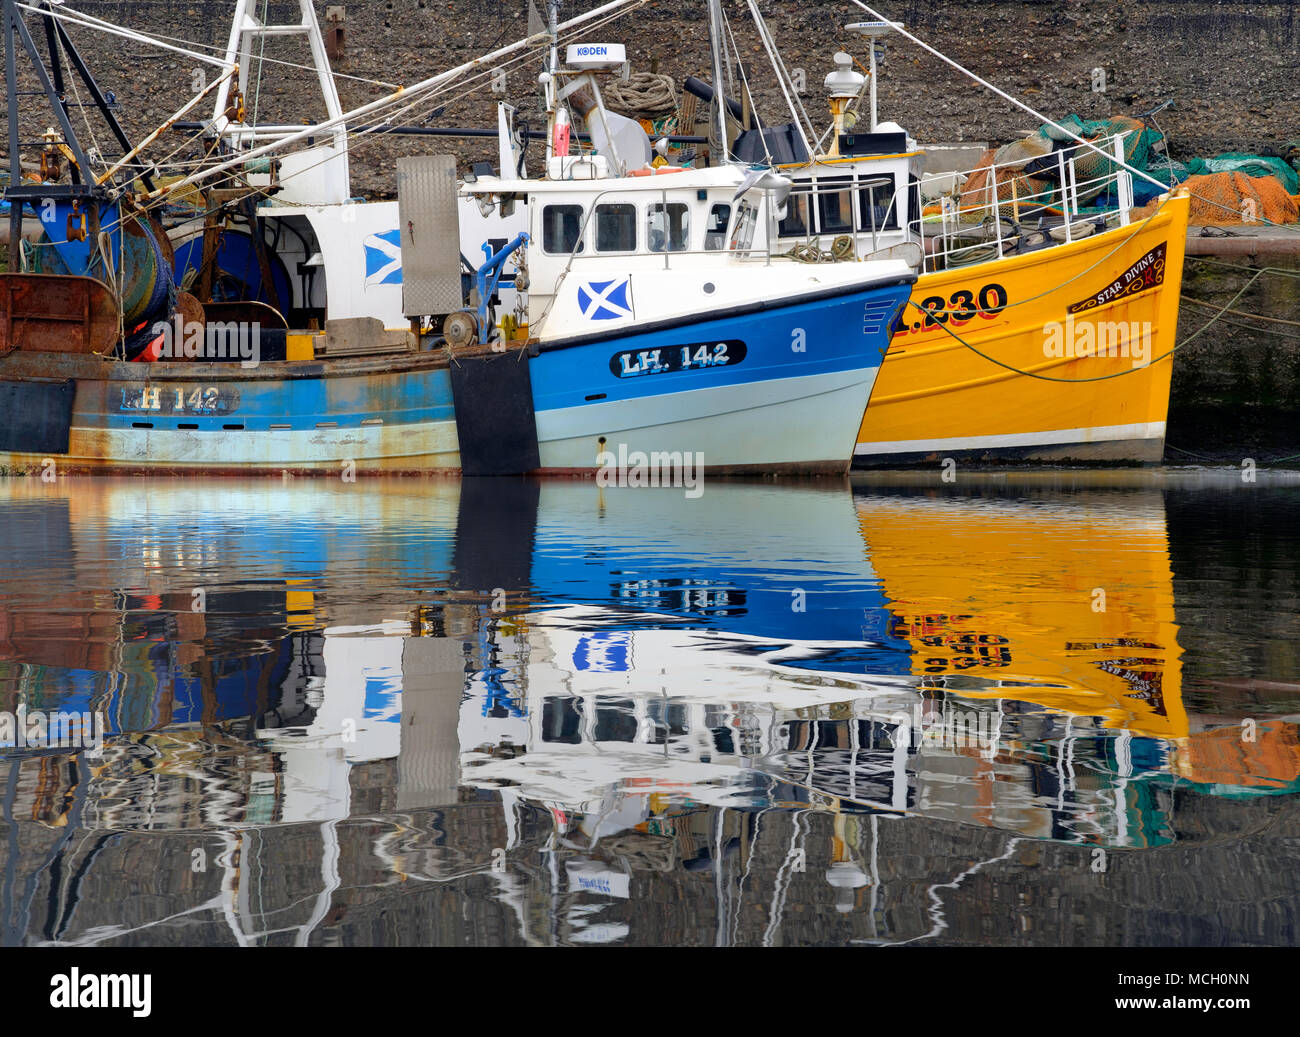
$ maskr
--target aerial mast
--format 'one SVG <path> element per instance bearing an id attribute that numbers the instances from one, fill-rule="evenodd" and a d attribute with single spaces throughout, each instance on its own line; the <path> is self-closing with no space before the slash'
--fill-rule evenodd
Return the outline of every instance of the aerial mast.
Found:
<path id="1" fill-rule="evenodd" d="M 708 0 L 708 5 L 710 28 L 710 43 L 713 69 L 714 103 L 716 111 L 716 129 L 719 139 L 719 160 L 715 162 L 711 156 L 711 164 L 720 165 L 730 161 L 727 136 L 726 103 L 723 93 L 724 72 L 720 46 L 721 42 L 722 22 L 720 0 Z"/>

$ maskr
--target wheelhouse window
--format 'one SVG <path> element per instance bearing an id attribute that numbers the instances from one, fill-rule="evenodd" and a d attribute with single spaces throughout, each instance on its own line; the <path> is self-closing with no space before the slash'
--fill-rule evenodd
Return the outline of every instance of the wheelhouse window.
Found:
<path id="1" fill-rule="evenodd" d="M 568 255 L 575 251 L 582 252 L 583 246 L 579 239 L 582 232 L 584 212 L 580 205 L 548 205 L 542 211 L 543 233 L 543 249 L 547 254 Z"/>
<path id="2" fill-rule="evenodd" d="M 747 201 L 742 201 L 737 215 L 735 229 L 732 236 L 730 247 L 732 251 L 747 252 L 752 249 L 757 223 L 757 208 Z"/>
<path id="3" fill-rule="evenodd" d="M 649 252 L 680 252 L 689 250 L 690 234 L 690 210 L 688 205 L 683 203 L 660 203 L 649 206 L 647 217 L 647 239 Z"/>
<path id="4" fill-rule="evenodd" d="M 595 230 L 596 252 L 635 252 L 637 247 L 636 218 L 636 207 L 630 203 L 610 203 L 597 206 L 595 210 Z"/>
<path id="5" fill-rule="evenodd" d="M 899 226 L 895 179 L 891 174 L 881 174 L 865 179 L 859 193 L 859 209 L 860 213 L 859 228 L 865 231 L 895 230 Z"/>
<path id="6" fill-rule="evenodd" d="M 818 199 L 819 233 L 824 234 L 835 234 L 852 233 L 854 229 L 851 186 L 853 182 L 851 177 L 823 179 L 818 184 Z"/>
<path id="7" fill-rule="evenodd" d="M 785 218 L 779 222 L 778 234 L 783 237 L 808 236 L 812 233 L 811 204 L 811 187 L 793 190 L 788 199 Z"/>
<path id="8" fill-rule="evenodd" d="M 704 244 L 705 250 L 711 251 L 724 250 L 726 243 L 726 237 L 727 229 L 731 219 L 732 207 L 727 204 L 717 203 L 712 206 L 707 220 Z"/>

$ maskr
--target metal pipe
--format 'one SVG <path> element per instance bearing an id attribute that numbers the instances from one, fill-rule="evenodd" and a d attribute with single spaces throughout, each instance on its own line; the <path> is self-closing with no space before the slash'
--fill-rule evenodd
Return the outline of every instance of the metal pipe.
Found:
<path id="1" fill-rule="evenodd" d="M 10 173 L 10 185 L 21 184 L 22 174 L 19 146 L 19 132 L 16 90 L 17 84 L 15 48 L 16 44 L 14 20 L 17 16 L 12 0 L 4 0 L 6 76 L 8 99 L 8 118 Z M 11 247 L 7 268 L 10 273 L 14 271 L 12 243 L 21 241 L 22 234 L 22 202 L 16 199 L 11 202 L 9 240 Z M 20 258 L 23 251 L 19 245 Z"/>
<path id="2" fill-rule="evenodd" d="M 355 127 L 354 132 L 380 135 L 384 134 L 475 139 L 480 138 L 496 138 L 499 132 L 494 129 L 455 127 L 429 127 L 402 125 L 373 124 Z M 667 135 L 666 139 L 673 144 L 708 144 L 708 137 L 693 135 Z M 211 124 L 194 121 L 183 121 L 172 124 L 171 129 L 183 132 L 195 132 L 203 130 Z M 297 132 L 302 126 L 260 127 L 258 133 L 285 132 Z M 529 140 L 545 140 L 548 134 L 542 130 L 529 130 L 527 136 Z M 573 138 L 585 142 L 590 142 L 590 135 L 574 131 Z"/>

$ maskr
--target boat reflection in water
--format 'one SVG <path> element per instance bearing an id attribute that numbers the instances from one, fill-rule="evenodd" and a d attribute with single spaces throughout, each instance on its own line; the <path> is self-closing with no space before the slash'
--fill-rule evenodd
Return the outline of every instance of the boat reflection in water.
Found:
<path id="1" fill-rule="evenodd" d="M 466 784 L 510 787 L 584 828 L 592 839 L 654 818 L 652 799 L 668 792 L 715 806 L 759 809 L 777 802 L 832 802 L 836 810 L 896 811 L 991 826 L 1029 836 L 1111 847 L 1160 845 L 1170 839 L 1160 793 L 1176 778 L 1254 791 L 1291 790 L 1298 771 L 1294 725 L 1267 722 L 1255 741 L 1242 742 L 1239 729 L 1191 732 L 1181 699 L 1180 658 L 1162 496 L 1157 492 L 1114 494 L 1099 492 L 1036 500 L 894 494 L 858 496 L 852 529 L 841 494 L 730 487 L 713 491 L 691 526 L 672 521 L 667 494 L 593 494 L 582 486 L 543 487 L 532 583 L 553 607 L 524 616 L 509 628 L 510 656 L 527 659 L 527 688 L 502 711 L 496 691 L 468 697 L 460 721 Z M 1235 783 L 1200 772 L 1235 769 L 1218 747 L 1238 752 Z"/>
<path id="2" fill-rule="evenodd" d="M 68 482 L 7 481 L 0 496 L 0 519 L 13 534 L 0 551 L 0 710 L 101 711 L 108 731 L 101 754 L 29 747 L 2 748 L 5 823 L 25 836 L 4 849 L 4 942 L 746 942 L 884 940 L 1021 932 L 968 897 L 939 919 L 929 893 L 983 860 L 1017 878 L 1025 838 L 1044 841 L 1057 882 L 1086 879 L 1093 849 L 1155 848 L 1175 838 L 1175 784 L 1208 805 L 1295 791 L 1300 762 L 1294 722 L 1263 719 L 1246 739 L 1236 720 L 1186 715 L 1163 499 L 1158 491 L 934 491 L 712 483 L 697 501 L 669 489 L 602 489 L 584 482 Z M 810 918 L 841 912 L 847 929 L 783 934 L 793 903 Z"/>

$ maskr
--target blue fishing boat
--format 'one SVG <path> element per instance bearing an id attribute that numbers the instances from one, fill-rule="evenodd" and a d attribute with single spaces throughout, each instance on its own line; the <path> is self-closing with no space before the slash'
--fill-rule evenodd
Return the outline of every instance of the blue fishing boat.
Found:
<path id="1" fill-rule="evenodd" d="M 709 169 L 654 165 L 652 144 L 640 125 L 606 109 L 599 80 L 623 67 L 625 48 L 614 44 L 570 45 L 562 64 L 555 50 L 544 76 L 550 125 L 544 178 L 481 176 L 461 189 L 486 213 L 527 209 L 530 230 L 492 258 L 497 264 L 517 250 L 528 289 L 516 320 L 530 363 L 487 362 L 493 373 L 466 375 L 457 399 L 498 416 L 480 436 L 461 426 L 466 468 L 488 474 L 513 468 L 569 473 L 602 472 L 632 485 L 687 467 L 725 474 L 845 472 L 854 446 L 845 430 L 864 412 L 892 330 L 915 276 L 906 263 L 888 258 L 862 264 L 814 265 L 774 254 L 773 244 L 792 182 L 770 171 L 731 163 L 724 147 Z M 454 316 L 446 331 L 450 342 L 486 341 L 492 331 L 481 313 Z M 500 145 L 503 169 L 522 166 L 515 129 L 503 109 Z M 582 121 L 589 131 L 593 150 L 570 155 L 569 127 Z M 504 456 L 531 431 L 535 431 L 536 453 Z M 714 20 L 715 60 L 718 23 L 716 2 L 708 5 Z"/>
<path id="2" fill-rule="evenodd" d="M 225 146 L 220 160 L 165 184 L 139 156 L 156 134 L 132 147 L 78 55 L 71 62 L 122 148 L 120 157 L 83 149 L 58 94 L 60 52 L 75 53 L 58 6 L 47 2 L 35 15 L 63 45 L 47 59 L 34 47 L 22 4 L 4 5 L 9 38 L 35 69 L 58 125 L 41 146 L 41 175 L 24 182 L 18 141 L 11 142 L 10 237 L 19 242 L 28 212 L 39 219 L 43 235 L 0 279 L 0 465 L 9 471 L 100 470 L 335 473 L 464 471 L 468 474 L 613 472 L 629 481 L 685 478 L 688 472 L 817 473 L 846 471 L 859 423 L 913 273 L 893 260 L 831 270 L 772 256 L 771 243 L 789 183 L 777 175 L 724 162 L 701 171 L 654 168 L 644 130 L 604 109 L 598 81 L 616 47 L 574 45 L 561 66 L 556 42 L 620 1 L 560 25 L 553 8 L 549 33 L 498 50 L 495 59 L 550 39 L 547 94 L 553 129 L 544 179 L 479 176 L 456 197 L 450 159 L 399 169 L 399 235 L 389 206 L 353 205 L 347 177 L 347 123 L 397 103 L 391 96 L 344 115 L 323 74 L 329 120 L 313 128 L 247 126 L 235 75 L 252 37 L 279 29 L 237 19 L 220 75 L 169 122 L 215 92 L 211 135 Z M 455 222 L 468 199 L 505 216 L 517 200 L 527 201 L 532 232 L 488 254 L 467 306 Z M 511 258 L 531 287 L 524 318 L 499 330 L 491 303 Z M 563 121 L 581 118 L 593 133 L 594 151 L 571 156 L 560 142 Z M 186 197 L 193 212 L 167 235 L 158 221 L 165 203 Z M 448 84 L 480 63 L 472 62 L 407 89 L 405 97 Z M 502 155 L 511 156 L 515 127 L 502 118 Z M 302 0 L 303 26 L 318 40 L 315 13 Z M 10 74 L 10 122 L 17 125 L 19 92 Z"/>

